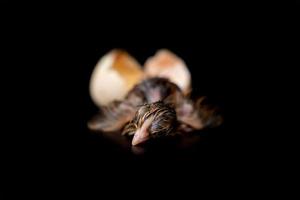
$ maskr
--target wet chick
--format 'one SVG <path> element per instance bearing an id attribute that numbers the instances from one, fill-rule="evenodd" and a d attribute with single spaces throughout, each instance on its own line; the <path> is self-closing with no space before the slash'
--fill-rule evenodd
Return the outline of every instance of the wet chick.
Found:
<path id="1" fill-rule="evenodd" d="M 136 145 L 144 142 L 151 138 L 156 138 L 162 136 L 166 136 L 174 134 L 178 124 L 176 112 L 173 108 L 161 101 L 159 101 L 154 103 L 146 104 L 140 107 L 136 113 L 132 121 L 126 125 L 123 131 L 122 135 L 134 135 L 132 142 L 132 145 Z"/>
<path id="2" fill-rule="evenodd" d="M 91 130 L 96 130 L 108 132 L 121 130 L 125 125 L 127 123 L 132 120 L 136 113 L 142 105 L 146 104 L 150 104 L 158 101 L 162 101 L 171 105 L 175 107 L 180 104 L 184 97 L 181 91 L 178 86 L 163 78 L 151 78 L 143 81 L 139 84 L 134 87 L 127 95 L 123 101 L 115 101 L 110 104 L 106 106 L 101 107 L 101 112 L 89 121 L 88 126 Z"/>
<path id="3" fill-rule="evenodd" d="M 222 119 L 217 113 L 215 107 L 208 107 L 204 102 L 203 104 L 205 98 L 200 98 L 195 102 L 185 97 L 177 85 L 163 78 L 151 78 L 145 80 L 136 86 L 131 90 L 123 101 L 116 101 L 105 107 L 101 107 L 102 113 L 91 120 L 88 124 L 90 129 L 102 131 L 118 131 L 123 130 L 122 135 L 134 135 L 132 142 L 132 145 L 137 145 L 142 143 L 151 138 L 170 135 L 176 132 L 189 132 L 193 130 L 199 130 L 211 126 L 217 126 L 221 124 Z"/>

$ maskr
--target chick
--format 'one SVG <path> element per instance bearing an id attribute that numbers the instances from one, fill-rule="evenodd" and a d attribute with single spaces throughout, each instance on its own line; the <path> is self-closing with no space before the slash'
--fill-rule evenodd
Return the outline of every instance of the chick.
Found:
<path id="1" fill-rule="evenodd" d="M 173 134 L 177 127 L 178 123 L 177 119 L 176 112 L 173 108 L 161 101 L 158 102 L 142 105 L 135 114 L 135 116 L 131 122 L 126 125 L 123 131 L 122 135 L 134 135 L 132 142 L 132 145 L 136 145 L 144 142 L 151 138 L 154 138 L 162 136 L 167 136 Z"/>
<path id="2" fill-rule="evenodd" d="M 158 137 L 171 135 L 177 133 L 189 132 L 195 130 L 199 130 L 211 126 L 219 126 L 222 122 L 222 117 L 218 115 L 215 108 L 210 108 L 203 103 L 205 98 L 200 98 L 195 102 L 185 96 L 176 84 L 173 83 L 164 78 L 155 77 L 155 78 L 146 79 L 132 89 L 123 101 L 116 101 L 107 106 L 101 108 L 102 112 L 90 121 L 88 125 L 90 129 L 109 132 L 122 130 L 122 135 L 133 135 L 132 145 L 137 145 L 143 143 L 149 139 Z"/>

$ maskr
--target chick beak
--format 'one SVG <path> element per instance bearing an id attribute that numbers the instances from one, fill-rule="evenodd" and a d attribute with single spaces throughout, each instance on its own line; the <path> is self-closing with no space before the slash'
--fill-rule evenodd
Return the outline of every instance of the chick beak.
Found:
<path id="1" fill-rule="evenodd" d="M 150 138 L 150 134 L 148 130 L 148 129 L 152 122 L 152 119 L 147 119 L 142 125 L 142 127 L 136 131 L 133 138 L 132 143 L 133 146 L 137 145 L 146 141 Z"/>

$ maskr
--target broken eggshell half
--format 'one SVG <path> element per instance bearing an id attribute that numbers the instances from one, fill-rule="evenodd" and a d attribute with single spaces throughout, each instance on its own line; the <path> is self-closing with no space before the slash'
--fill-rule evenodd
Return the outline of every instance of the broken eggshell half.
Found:
<path id="1" fill-rule="evenodd" d="M 189 70 L 185 62 L 180 58 L 176 55 L 170 51 L 165 49 L 161 49 L 152 57 L 148 58 L 145 63 L 145 67 L 144 72 L 145 70 L 146 77 L 161 77 L 169 79 L 172 82 L 178 85 L 178 87 L 182 90 L 185 95 L 191 92 L 191 75 Z"/>
<path id="2" fill-rule="evenodd" d="M 185 95 L 189 94 L 191 91 L 191 75 L 187 66 L 183 60 L 169 50 L 163 49 L 159 50 L 154 56 L 147 59 L 144 65 L 144 70 L 135 58 L 131 57 L 125 50 L 114 49 L 103 56 L 96 65 L 91 76 L 90 83 L 90 95 L 94 103 L 99 107 L 107 105 L 115 100 L 123 100 L 127 93 L 137 84 L 145 78 L 158 77 L 163 77 L 178 85 Z"/>
<path id="3" fill-rule="evenodd" d="M 122 50 L 115 49 L 109 52 L 100 59 L 96 65 L 91 76 L 90 83 L 90 95 L 94 103 L 99 107 L 104 106 L 110 103 L 115 100 L 122 100 L 133 86 L 135 85 L 143 79 L 143 71 L 141 65 L 131 56 L 126 52 Z"/>

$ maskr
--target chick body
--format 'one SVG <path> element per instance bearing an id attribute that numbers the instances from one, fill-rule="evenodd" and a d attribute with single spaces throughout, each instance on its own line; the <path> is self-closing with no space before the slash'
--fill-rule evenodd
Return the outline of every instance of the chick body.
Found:
<path id="1" fill-rule="evenodd" d="M 105 131 L 112 131 L 123 130 L 122 135 L 134 135 L 132 142 L 133 146 L 147 141 L 149 139 L 164 136 L 171 135 L 179 130 L 183 132 L 187 132 L 192 130 L 205 128 L 205 127 L 210 125 L 218 119 L 214 115 L 215 113 L 213 109 L 208 109 L 204 106 L 199 106 L 202 101 L 203 100 L 194 102 L 185 96 L 177 85 L 164 78 L 155 77 L 147 79 L 138 84 L 128 93 L 123 101 L 116 101 L 107 106 L 102 107 L 102 112 L 100 116 L 89 123 L 90 129 Z"/>

